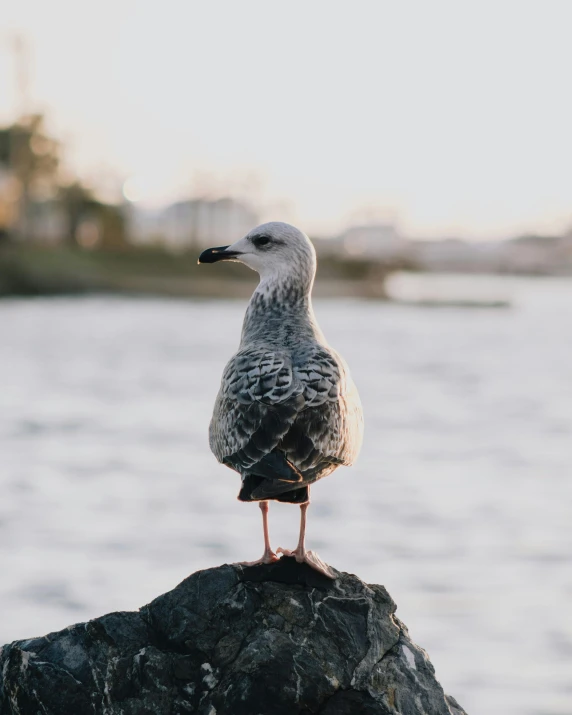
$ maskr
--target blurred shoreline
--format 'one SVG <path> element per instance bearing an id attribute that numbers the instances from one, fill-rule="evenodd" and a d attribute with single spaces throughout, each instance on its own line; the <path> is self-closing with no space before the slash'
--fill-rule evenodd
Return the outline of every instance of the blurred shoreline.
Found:
<path id="1" fill-rule="evenodd" d="M 0 252 L 0 297 L 99 294 L 134 294 L 156 296 L 222 298 L 245 298 L 250 296 L 258 281 L 255 273 L 236 264 L 228 263 L 218 265 L 214 270 L 197 265 L 198 252 L 194 251 L 174 253 L 158 247 L 117 250 L 102 250 L 90 251 L 69 247 L 48 247 L 13 243 L 3 246 Z M 398 267 L 384 264 L 378 261 L 344 261 L 331 257 L 324 257 L 320 262 L 314 294 L 319 297 L 357 297 L 387 300 L 385 285 L 387 275 Z"/>
<path id="2" fill-rule="evenodd" d="M 255 273 L 236 263 L 222 263 L 213 268 L 197 265 L 197 251 L 173 252 L 159 246 L 118 250 L 86 250 L 76 247 L 50 247 L 10 242 L 0 245 L 0 298 L 61 296 L 106 295 L 201 299 L 248 300 L 258 281 Z M 319 257 L 314 296 L 319 299 L 344 298 L 390 302 L 399 305 L 433 308 L 509 308 L 513 303 L 513 291 L 509 288 L 520 279 L 537 281 L 569 281 L 565 276 L 517 276 L 513 274 L 473 273 L 417 271 L 409 266 L 371 260 L 344 260 L 328 255 Z"/>

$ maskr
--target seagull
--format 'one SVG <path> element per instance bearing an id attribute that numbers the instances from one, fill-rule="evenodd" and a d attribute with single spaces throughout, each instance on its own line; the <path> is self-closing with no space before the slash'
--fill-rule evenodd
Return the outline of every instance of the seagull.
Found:
<path id="1" fill-rule="evenodd" d="M 327 342 L 314 316 L 311 295 L 317 265 L 315 249 L 306 234 L 284 222 L 270 222 L 258 226 L 232 245 L 211 248 L 202 252 L 198 262 L 238 261 L 259 273 L 260 280 L 246 309 L 239 348 L 224 370 L 209 429 L 210 447 L 218 461 L 239 473 L 243 482 L 237 499 L 247 502 L 258 501 L 263 519 L 264 553 L 259 560 L 244 565 L 270 564 L 279 560 L 279 554 L 294 557 L 298 563 L 306 563 L 329 578 L 336 578 L 334 573 L 316 553 L 305 548 L 306 513 L 310 503 L 310 485 L 333 472 L 340 465 L 352 465 L 360 451 L 363 432 L 363 417 L 360 399 L 345 361 Z M 299 541 L 295 550 L 271 549 L 268 525 L 269 500 L 299 504 L 301 511 Z"/>

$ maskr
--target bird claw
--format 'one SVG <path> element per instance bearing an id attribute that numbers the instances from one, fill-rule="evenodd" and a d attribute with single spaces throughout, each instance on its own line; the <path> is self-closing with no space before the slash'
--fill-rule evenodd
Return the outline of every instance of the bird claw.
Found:
<path id="1" fill-rule="evenodd" d="M 330 579 L 335 580 L 336 576 L 334 572 L 315 552 L 297 548 L 293 551 L 279 547 L 276 552 L 288 557 L 294 557 L 298 563 L 307 563 L 312 568 Z"/>
<path id="2" fill-rule="evenodd" d="M 254 566 L 262 564 L 269 564 L 274 563 L 280 560 L 280 556 L 276 553 L 271 550 L 265 552 L 261 558 L 255 561 L 249 562 L 238 562 L 237 566 L 238 565 L 243 566 Z"/>

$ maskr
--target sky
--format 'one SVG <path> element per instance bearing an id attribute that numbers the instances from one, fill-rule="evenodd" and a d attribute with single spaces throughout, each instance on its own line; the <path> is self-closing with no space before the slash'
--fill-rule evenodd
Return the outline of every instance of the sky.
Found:
<path id="1" fill-rule="evenodd" d="M 121 190 L 144 206 L 158 207 L 196 192 L 206 195 L 230 192 L 257 202 L 265 219 L 289 220 L 313 235 L 335 232 L 354 222 L 394 220 L 404 234 L 419 238 L 460 235 L 477 239 L 493 239 L 524 232 L 559 232 L 572 226 L 572 103 L 570 99 L 572 3 L 567 0 L 414 0 L 332 2 L 291 0 L 287 3 L 252 0 L 160 0 L 99 0 L 95 3 L 61 0 L 0 0 L 0 123 L 11 120 L 22 106 L 46 112 L 49 129 L 64 142 L 66 168 L 113 199 Z M 29 57 L 27 100 L 17 90 L 11 40 L 16 32 L 25 39 Z"/>

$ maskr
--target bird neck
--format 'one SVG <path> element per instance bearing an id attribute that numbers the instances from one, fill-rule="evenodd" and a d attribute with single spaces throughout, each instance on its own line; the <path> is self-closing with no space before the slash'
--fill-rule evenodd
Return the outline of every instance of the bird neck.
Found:
<path id="1" fill-rule="evenodd" d="M 314 316 L 311 299 L 313 275 L 309 281 L 300 281 L 299 276 L 277 278 L 272 275 L 262 279 L 253 294 L 245 315 L 242 332 L 241 345 L 261 342 L 288 348 L 306 339 L 322 340 L 323 336 Z"/>

